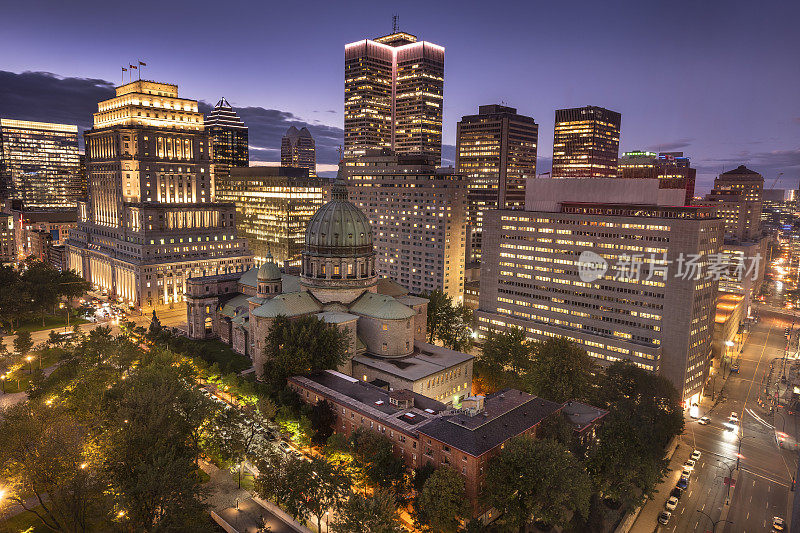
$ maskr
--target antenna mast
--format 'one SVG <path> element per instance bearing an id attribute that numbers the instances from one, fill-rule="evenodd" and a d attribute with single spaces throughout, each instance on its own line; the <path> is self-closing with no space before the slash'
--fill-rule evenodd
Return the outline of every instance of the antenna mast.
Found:
<path id="1" fill-rule="evenodd" d="M 398 18 L 398 14 L 397 16 L 396 14 L 392 16 L 392 33 L 396 33 L 399 31 Z"/>

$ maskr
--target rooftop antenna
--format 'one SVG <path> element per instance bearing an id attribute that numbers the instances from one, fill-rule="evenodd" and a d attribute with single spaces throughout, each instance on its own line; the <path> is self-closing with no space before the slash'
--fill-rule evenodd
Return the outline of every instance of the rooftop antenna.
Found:
<path id="1" fill-rule="evenodd" d="M 396 14 L 392 16 L 392 33 L 396 33 L 399 31 L 398 18 L 398 14 L 397 16 Z"/>
<path id="2" fill-rule="evenodd" d="M 338 151 L 340 161 L 344 160 L 343 159 L 343 149 L 341 145 L 340 144 L 337 148 L 337 153 Z"/>

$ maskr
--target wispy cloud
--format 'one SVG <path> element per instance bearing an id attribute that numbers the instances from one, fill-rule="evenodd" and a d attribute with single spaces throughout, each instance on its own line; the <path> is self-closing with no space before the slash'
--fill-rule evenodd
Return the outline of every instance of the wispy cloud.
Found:
<path id="1" fill-rule="evenodd" d="M 667 142 L 651 145 L 645 148 L 648 150 L 662 152 L 671 151 L 675 151 L 683 149 L 689 147 L 694 139 L 692 138 L 683 138 Z"/>

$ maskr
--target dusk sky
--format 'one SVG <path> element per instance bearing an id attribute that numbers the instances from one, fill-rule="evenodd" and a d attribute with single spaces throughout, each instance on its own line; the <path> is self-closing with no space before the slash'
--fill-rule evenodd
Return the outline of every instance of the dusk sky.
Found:
<path id="1" fill-rule="evenodd" d="M 699 170 L 699 191 L 706 191 L 718 171 L 745 164 L 764 175 L 768 188 L 779 171 L 785 173 L 778 187 L 797 188 L 800 172 L 800 3 L 794 1 L 592 2 L 400 2 L 186 2 L 30 1 L 5 2 L 0 17 L 0 116 L 76 123 L 88 128 L 97 100 L 120 82 L 120 66 L 140 60 L 148 63 L 142 77 L 178 84 L 180 95 L 213 104 L 224 95 L 251 127 L 252 159 L 277 161 L 280 136 L 290 124 L 308 124 L 319 145 L 319 163 L 334 163 L 343 125 L 343 50 L 346 43 L 391 32 L 391 16 L 397 13 L 401 29 L 445 47 L 444 145 L 454 145 L 456 124 L 462 115 L 475 113 L 480 104 L 503 102 L 536 119 L 539 125 L 540 171 L 549 170 L 555 108 L 598 105 L 622 112 L 621 149 L 684 150 Z M 445 146 L 444 160 L 453 159 L 453 148 Z"/>

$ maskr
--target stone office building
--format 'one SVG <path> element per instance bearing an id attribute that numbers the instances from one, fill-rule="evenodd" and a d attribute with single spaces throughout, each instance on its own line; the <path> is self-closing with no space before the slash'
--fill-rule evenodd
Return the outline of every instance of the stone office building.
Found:
<path id="1" fill-rule="evenodd" d="M 194 100 L 179 98 L 176 85 L 140 80 L 117 87 L 115 97 L 99 103 L 93 128 L 85 133 L 88 199 L 78 203 L 78 226 L 71 231 L 67 246 L 69 268 L 133 308 L 171 306 L 183 300 L 186 282 L 191 277 L 246 271 L 252 266 L 252 258 L 243 239 L 236 237 L 235 205 L 215 202 L 214 179 L 211 142 L 204 130 L 203 119 Z"/>

